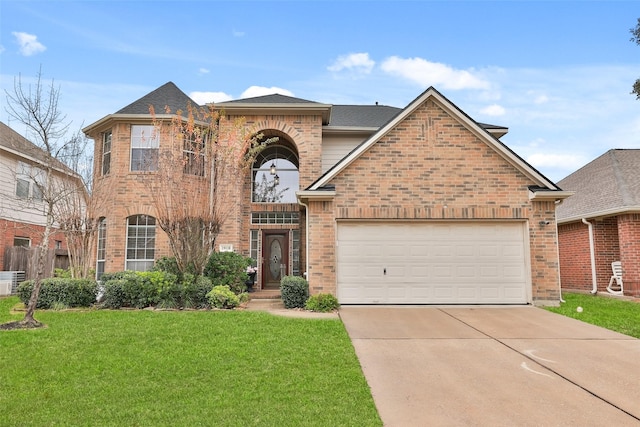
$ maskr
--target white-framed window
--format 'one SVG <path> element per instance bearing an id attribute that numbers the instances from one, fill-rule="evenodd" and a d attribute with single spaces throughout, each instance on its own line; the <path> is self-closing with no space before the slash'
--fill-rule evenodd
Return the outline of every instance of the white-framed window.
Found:
<path id="1" fill-rule="evenodd" d="M 16 197 L 23 199 L 32 199 L 36 201 L 43 201 L 43 190 L 45 183 L 44 174 L 41 169 L 19 161 L 17 166 L 16 175 Z"/>
<path id="2" fill-rule="evenodd" d="M 155 251 L 156 221 L 154 217 L 146 215 L 135 215 L 127 218 L 126 262 L 125 269 L 137 271 L 148 271 L 153 267 L 155 259 Z"/>
<path id="3" fill-rule="evenodd" d="M 263 203 L 297 203 L 295 192 L 299 190 L 299 180 L 298 161 L 297 157 L 293 151 L 287 147 L 274 145 L 268 147 L 259 153 L 254 163 L 252 170 L 252 202 Z"/>
<path id="4" fill-rule="evenodd" d="M 27 248 L 31 246 L 31 241 L 29 238 L 25 237 L 16 237 L 18 236 L 14 237 L 13 246 L 18 247 L 25 247 Z"/>
<path id="5" fill-rule="evenodd" d="M 156 171 L 158 168 L 158 160 L 160 136 L 157 128 L 151 125 L 131 125 L 131 154 L 130 171 Z"/>
<path id="6" fill-rule="evenodd" d="M 183 173 L 198 176 L 205 176 L 205 157 L 206 135 L 203 135 L 201 132 L 197 131 L 190 134 L 185 134 L 183 141 Z"/>
<path id="7" fill-rule="evenodd" d="M 112 144 L 112 131 L 110 130 L 103 134 L 102 149 L 102 175 L 107 175 L 110 171 L 111 156 Z"/>
<path id="8" fill-rule="evenodd" d="M 102 217 L 99 221 L 98 228 L 97 245 L 97 249 L 96 280 L 100 280 L 101 277 L 105 270 L 106 252 L 106 218 Z"/>

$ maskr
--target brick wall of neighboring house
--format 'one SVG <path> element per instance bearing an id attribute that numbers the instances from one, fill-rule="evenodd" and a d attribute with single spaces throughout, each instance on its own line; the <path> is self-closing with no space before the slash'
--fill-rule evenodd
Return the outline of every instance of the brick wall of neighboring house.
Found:
<path id="1" fill-rule="evenodd" d="M 592 282 L 589 235 L 588 226 L 580 222 L 574 222 L 576 223 L 564 224 L 558 226 L 560 263 L 561 283 L 562 289 L 569 290 L 579 290 L 590 291 L 592 288 Z"/>
<path id="2" fill-rule="evenodd" d="M 622 272 L 629 278 L 624 280 L 626 293 L 638 292 L 637 284 L 640 272 L 637 266 L 640 259 L 638 255 L 640 236 L 640 215 L 634 214 L 589 220 L 593 227 L 594 241 L 594 253 L 596 266 L 597 290 L 604 293 L 612 275 L 611 263 L 615 261 L 623 261 L 623 271 L 626 265 L 628 272 Z M 559 245 L 561 257 L 561 278 L 562 288 L 566 290 L 593 290 L 591 267 L 588 226 L 580 222 L 566 224 L 559 226 Z"/>
<path id="3" fill-rule="evenodd" d="M 41 244 L 44 231 L 44 226 L 22 223 L 0 219 L 0 269 L 4 268 L 4 256 L 6 247 L 12 247 L 14 244 L 14 238 L 19 237 L 30 239 L 32 248 Z M 49 248 L 56 249 L 56 242 L 60 242 L 60 249 L 67 249 L 67 244 L 64 235 L 61 231 L 57 230 L 51 235 L 49 242 Z"/>
<path id="4" fill-rule="evenodd" d="M 589 220 L 593 225 L 595 254 L 598 291 L 605 291 L 608 283 L 612 274 L 611 263 L 620 259 L 617 219 L 615 216 L 601 220 Z"/>
<path id="5" fill-rule="evenodd" d="M 636 297 L 640 296 L 640 214 L 626 214 L 618 217 L 618 233 L 620 245 L 620 261 L 622 262 L 623 274 L 623 279 L 625 294 L 631 295 Z"/>
<path id="6" fill-rule="evenodd" d="M 310 204 L 310 258 L 314 260 L 311 271 L 310 286 L 317 291 L 335 291 L 335 219 L 362 219 L 366 218 L 440 220 L 496 219 L 529 221 L 529 232 L 533 295 L 534 301 L 559 301 L 559 277 L 554 204 L 549 202 L 530 202 L 528 197 L 530 180 L 465 128 L 432 100 L 428 101 L 332 180 L 337 193 L 333 202 L 314 202 Z M 539 225 L 540 220 L 550 221 L 542 230 Z"/>

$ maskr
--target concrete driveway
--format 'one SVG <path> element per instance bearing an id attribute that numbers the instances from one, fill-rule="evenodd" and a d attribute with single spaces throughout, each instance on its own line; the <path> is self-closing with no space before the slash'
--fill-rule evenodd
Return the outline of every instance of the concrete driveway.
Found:
<path id="1" fill-rule="evenodd" d="M 380 415 L 386 426 L 640 426 L 640 340 L 533 307 L 484 307 L 342 306 L 340 316 L 351 338 Z"/>

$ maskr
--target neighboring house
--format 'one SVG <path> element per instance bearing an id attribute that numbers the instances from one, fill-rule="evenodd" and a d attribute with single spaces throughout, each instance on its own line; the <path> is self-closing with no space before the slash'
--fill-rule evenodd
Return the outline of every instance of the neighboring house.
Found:
<path id="1" fill-rule="evenodd" d="M 48 158 L 45 152 L 5 124 L 0 122 L 0 268 L 7 270 L 12 269 L 8 259 L 4 259 L 9 247 L 33 247 L 41 245 L 46 219 L 42 189 L 45 180 L 44 165 L 53 164 L 54 177 L 76 183 L 80 179 L 74 172 L 60 162 Z M 59 250 L 66 255 L 66 241 L 62 232 L 56 229 L 49 240 L 49 248 Z"/>
<path id="2" fill-rule="evenodd" d="M 557 210 L 562 289 L 571 290 L 605 291 L 612 275 L 611 262 L 622 261 L 624 293 L 628 295 L 640 296 L 640 149 L 612 149 L 560 181 L 559 185 L 566 190 L 575 191 L 574 195 L 562 203 Z"/>
<path id="3" fill-rule="evenodd" d="M 215 104 L 230 121 L 243 116 L 249 129 L 280 139 L 261 152 L 236 199 L 236 213 L 222 228 L 217 244 L 255 259 L 258 269 L 257 288 L 277 287 L 282 275 L 306 275 L 312 293 L 332 293 L 344 304 L 559 304 L 560 294 L 555 212 L 556 202 L 569 196 L 499 141 L 508 129 L 477 123 L 432 87 L 403 109 L 379 105 L 329 105 L 276 94 Z M 190 98 L 170 82 L 122 109 L 88 126 L 83 132 L 95 140 L 95 181 L 108 190 L 99 196 L 107 199 L 98 248 L 97 271 L 150 268 L 154 260 L 169 253 L 166 236 L 155 223 L 155 213 L 146 189 L 137 182 L 139 134 L 151 131 L 150 105 L 157 111 L 184 109 Z M 278 202 L 263 202 L 256 192 L 274 165 L 283 191 Z M 160 138 L 155 147 L 167 143 Z"/>

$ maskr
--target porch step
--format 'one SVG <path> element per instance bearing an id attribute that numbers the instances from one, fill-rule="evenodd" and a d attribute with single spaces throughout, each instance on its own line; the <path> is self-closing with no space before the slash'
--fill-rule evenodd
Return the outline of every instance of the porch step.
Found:
<path id="1" fill-rule="evenodd" d="M 279 289 L 265 289 L 249 293 L 249 301 L 246 308 L 247 310 L 266 311 L 284 309 L 284 305 L 281 299 L 281 294 Z"/>
<path id="2" fill-rule="evenodd" d="M 262 311 L 268 311 L 285 309 L 283 302 L 279 299 L 269 298 L 267 299 L 250 299 L 246 307 L 247 310 Z"/>
<path id="3" fill-rule="evenodd" d="M 249 296 L 251 300 L 268 299 L 281 299 L 281 293 L 279 289 L 263 289 L 253 292 L 249 292 Z"/>

